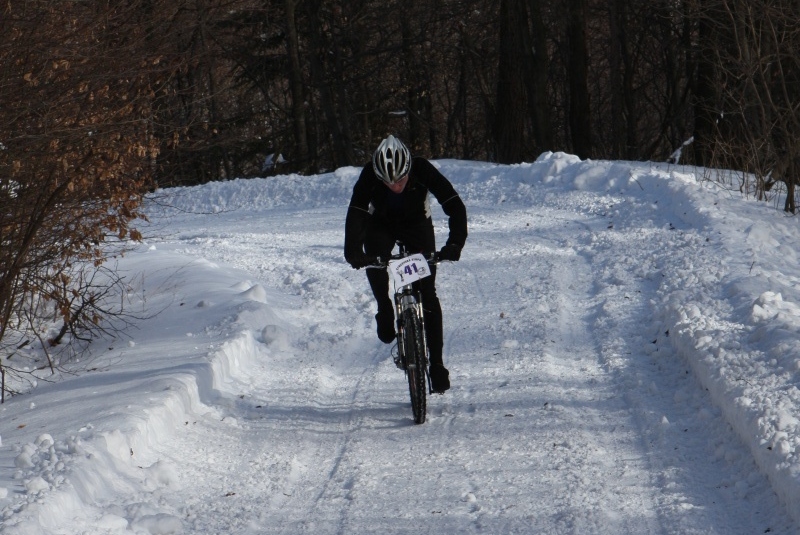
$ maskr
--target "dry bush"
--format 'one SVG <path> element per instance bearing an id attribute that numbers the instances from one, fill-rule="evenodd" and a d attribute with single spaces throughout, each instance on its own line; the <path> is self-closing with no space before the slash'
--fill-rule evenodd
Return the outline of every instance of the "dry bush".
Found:
<path id="1" fill-rule="evenodd" d="M 737 170 L 738 184 L 729 184 L 759 199 L 768 199 L 777 181 L 783 183 L 785 195 L 784 211 L 795 213 L 795 186 L 800 176 L 800 142 L 797 137 L 800 130 L 800 15 L 794 2 L 786 0 L 718 0 L 707 4 L 701 15 L 714 38 L 703 43 L 707 56 L 714 58 L 715 79 L 718 92 L 711 112 L 716 117 L 708 166 Z"/>
<path id="2" fill-rule="evenodd" d="M 139 211 L 143 196 L 152 185 L 152 166 L 157 154 L 157 142 L 151 132 L 151 115 L 158 90 L 176 69 L 164 52 L 158 28 L 141 19 L 146 15 L 153 16 L 154 2 L 115 2 L 6 1 L 0 21 L 0 152 L 0 371 L 9 371 L 8 357 L 16 350 L 25 331 L 34 332 L 51 307 L 71 332 L 99 325 L 105 310 L 94 305 L 108 289 L 88 282 L 86 268 L 98 269 L 115 249 L 106 247 L 109 242 L 123 243 L 142 238 L 133 223 L 144 215 Z"/>

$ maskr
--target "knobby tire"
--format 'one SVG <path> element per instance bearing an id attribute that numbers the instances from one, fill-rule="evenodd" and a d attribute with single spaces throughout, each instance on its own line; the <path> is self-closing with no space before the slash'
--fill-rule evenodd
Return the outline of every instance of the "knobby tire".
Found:
<path id="1" fill-rule="evenodd" d="M 413 415 L 415 424 L 425 423 L 426 413 L 426 377 L 423 332 L 421 321 L 414 309 L 404 311 L 404 343 L 406 354 L 406 370 L 409 386 Z"/>

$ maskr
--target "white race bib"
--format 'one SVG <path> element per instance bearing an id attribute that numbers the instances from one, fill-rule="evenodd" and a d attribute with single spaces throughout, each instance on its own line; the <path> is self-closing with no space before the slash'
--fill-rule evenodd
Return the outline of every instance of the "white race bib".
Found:
<path id="1" fill-rule="evenodd" d="M 401 259 L 388 261 L 388 266 L 396 288 L 410 284 L 431 274 L 429 265 L 425 258 L 422 254 L 415 254 Z"/>

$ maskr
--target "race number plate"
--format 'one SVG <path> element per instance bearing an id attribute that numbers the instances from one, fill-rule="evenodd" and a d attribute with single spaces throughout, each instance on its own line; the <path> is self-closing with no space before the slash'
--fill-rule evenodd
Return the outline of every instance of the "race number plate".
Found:
<path id="1" fill-rule="evenodd" d="M 400 287 L 410 284 L 431 274 L 429 265 L 425 258 L 422 254 L 416 254 L 397 260 L 391 260 L 388 264 L 391 273 L 396 287 Z"/>

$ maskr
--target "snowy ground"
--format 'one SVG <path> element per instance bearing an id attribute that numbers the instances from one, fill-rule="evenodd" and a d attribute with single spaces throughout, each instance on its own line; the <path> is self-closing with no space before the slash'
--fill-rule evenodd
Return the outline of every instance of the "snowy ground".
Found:
<path id="1" fill-rule="evenodd" d="M 162 192 L 177 210 L 154 209 L 149 241 L 120 262 L 131 284 L 127 307 L 141 317 L 126 339 L 97 341 L 90 361 L 75 364 L 79 372 L 0 405 L 0 531 L 4 534 L 346 534 L 353 533 L 720 534 L 797 533 L 800 520 L 800 344 L 800 242 L 797 219 L 696 178 L 690 168 L 651 164 L 582 161 L 565 154 L 544 154 L 536 163 L 510 166 L 454 161 L 437 162 L 466 200 L 471 232 L 461 262 L 442 265 L 437 280 L 445 316 L 445 363 L 451 369 L 452 390 L 429 400 L 429 421 L 413 426 L 405 379 L 374 334 L 374 307 L 363 272 L 352 271 L 342 260 L 343 218 L 358 168 L 318 176 L 241 180 Z M 436 210 L 437 234 L 443 243 L 447 224 Z"/>

